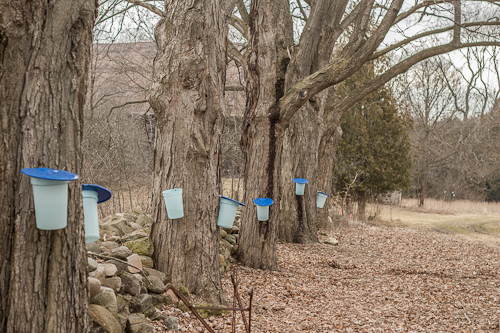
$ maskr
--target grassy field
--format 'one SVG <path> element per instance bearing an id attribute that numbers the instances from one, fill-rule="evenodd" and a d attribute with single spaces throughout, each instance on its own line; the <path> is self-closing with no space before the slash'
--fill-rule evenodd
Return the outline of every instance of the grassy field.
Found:
<path id="1" fill-rule="evenodd" d="M 412 228 L 429 229 L 448 234 L 453 234 L 468 239 L 481 241 L 491 245 L 500 246 L 500 203 L 475 202 L 460 200 L 449 202 L 431 199 L 427 199 L 424 207 L 418 207 L 418 203 L 416 199 L 404 199 L 401 206 L 388 206 L 382 205 L 370 208 L 378 210 L 378 223 L 411 227 Z"/>

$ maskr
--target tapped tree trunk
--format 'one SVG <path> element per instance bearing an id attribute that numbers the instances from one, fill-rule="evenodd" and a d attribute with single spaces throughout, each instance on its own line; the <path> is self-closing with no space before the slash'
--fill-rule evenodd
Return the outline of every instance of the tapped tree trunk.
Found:
<path id="1" fill-rule="evenodd" d="M 166 273 L 170 282 L 177 286 L 182 286 L 214 303 L 223 304 L 223 299 L 219 268 L 219 229 L 216 225 L 220 191 L 219 154 L 223 120 L 227 26 L 226 22 L 229 13 L 207 0 L 194 2 L 190 1 L 179 1 L 168 4 L 165 10 L 167 14 L 157 24 L 155 34 L 158 51 L 154 61 L 154 87 L 150 102 L 157 116 L 158 132 L 155 149 L 155 166 L 153 198 L 154 212 L 154 221 L 151 232 L 151 237 L 154 244 L 154 260 L 157 269 Z M 179 219 L 168 219 L 162 191 L 175 188 L 182 188 L 184 217 Z"/>
<path id="2" fill-rule="evenodd" d="M 305 244 L 318 242 L 316 226 L 316 213 L 318 152 L 319 132 L 320 126 L 318 122 L 315 110 L 308 103 L 297 112 L 285 134 L 283 142 L 281 160 L 281 204 L 279 218 L 279 238 L 285 242 L 301 243 Z M 294 178 L 305 178 L 309 180 L 305 187 L 304 195 L 296 195 Z"/>
<path id="3" fill-rule="evenodd" d="M 241 222 L 238 255 L 241 262 L 253 268 L 273 270 L 277 269 L 276 252 L 280 204 L 280 192 L 279 188 L 281 143 L 284 135 L 277 126 L 280 113 L 278 102 L 283 95 L 284 85 L 284 77 L 289 60 L 287 49 L 293 45 L 292 36 L 280 32 L 285 31 L 291 31 L 291 19 L 289 13 L 288 0 L 263 0 L 252 2 L 249 20 L 250 34 L 246 89 L 247 103 L 243 122 L 241 146 L 245 161 L 244 180 L 244 202 L 249 205 L 243 210 Z M 270 208 L 269 221 L 257 221 L 256 207 L 251 201 L 259 197 L 267 197 L 273 199 L 274 203 Z"/>
<path id="4" fill-rule="evenodd" d="M 89 328 L 87 266 L 81 199 L 81 182 L 70 182 L 68 196 L 68 223 L 65 229 L 50 231 L 36 229 L 32 188 L 29 177 L 19 173 L 22 168 L 44 167 L 68 170 L 78 174 L 81 170 L 81 146 L 84 104 L 86 93 L 93 27 L 96 11 L 96 2 L 87 0 L 63 1 L 55 3 L 11 0 L 0 3 L 0 10 L 3 18 L 0 22 L 0 132 L 0 235 L 0 332 L 87 332 Z"/>
<path id="5" fill-rule="evenodd" d="M 326 135 L 322 136 L 320 143 L 318 161 L 318 174 L 317 178 L 318 186 L 318 190 L 326 193 L 332 196 L 332 179 L 333 169 L 336 152 L 342 133 L 341 127 L 337 125 L 333 135 Z M 319 209 L 317 213 L 317 222 L 316 224 L 318 228 L 324 228 L 328 227 L 328 220 L 330 207 L 332 198 L 331 197 L 326 200 L 323 209 Z"/>

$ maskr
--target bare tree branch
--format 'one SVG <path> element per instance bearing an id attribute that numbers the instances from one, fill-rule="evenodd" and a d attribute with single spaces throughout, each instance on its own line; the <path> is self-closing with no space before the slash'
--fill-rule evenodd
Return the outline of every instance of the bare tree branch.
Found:
<path id="1" fill-rule="evenodd" d="M 298 5 L 304 21 L 307 21 L 307 16 L 303 8 L 300 0 L 297 0 Z"/>
<path id="2" fill-rule="evenodd" d="M 408 38 L 392 45 L 381 51 L 374 53 L 370 59 L 373 60 L 378 58 L 400 47 L 408 44 L 411 42 L 427 36 L 443 33 L 444 32 L 453 30 L 455 26 L 449 26 L 444 28 L 433 30 L 416 35 Z M 464 29 L 465 28 L 477 26 L 499 26 L 500 22 L 492 21 L 494 22 L 477 22 L 461 24 Z"/>
<path id="3" fill-rule="evenodd" d="M 243 0 L 237 0 L 237 1 L 236 5 L 243 21 L 244 23 L 248 25 L 249 23 L 249 15 L 247 11 L 244 3 Z"/>
<path id="4" fill-rule="evenodd" d="M 107 116 L 107 118 L 109 118 L 113 110 L 119 108 L 129 105 L 136 104 L 149 103 L 149 100 L 143 100 L 139 101 L 133 101 L 127 102 L 123 104 L 116 106 L 112 107 L 109 112 Z"/>
<path id="5" fill-rule="evenodd" d="M 248 40 L 248 25 L 241 19 L 234 15 L 232 15 L 230 24 L 237 30 L 238 30 L 245 39 Z"/>
<path id="6" fill-rule="evenodd" d="M 163 17 L 165 16 L 165 13 L 158 8 L 152 5 L 140 0 L 124 0 L 126 1 L 137 6 L 139 6 L 143 7 L 160 16 Z"/>

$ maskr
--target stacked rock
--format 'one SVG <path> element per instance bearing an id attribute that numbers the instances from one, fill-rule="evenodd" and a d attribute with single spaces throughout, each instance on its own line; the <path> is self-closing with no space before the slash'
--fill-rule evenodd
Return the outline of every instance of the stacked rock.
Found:
<path id="1" fill-rule="evenodd" d="M 230 264 L 236 260 L 232 257 L 237 255 L 238 248 L 239 234 L 239 228 L 240 224 L 241 214 L 240 210 L 238 209 L 232 229 L 226 228 L 220 228 L 220 275 L 229 270 Z"/>
<path id="2" fill-rule="evenodd" d="M 94 324 L 92 332 L 107 332 L 114 333 L 128 332 L 132 333 L 141 332 L 154 332 L 154 327 L 150 321 L 160 321 L 169 330 L 178 330 L 177 318 L 167 316 L 160 312 L 164 305 L 172 304 L 171 296 L 164 292 L 166 280 L 165 274 L 152 268 L 153 264 L 152 256 L 154 249 L 151 239 L 148 237 L 151 224 L 150 217 L 140 212 L 120 214 L 106 218 L 100 226 L 101 240 L 87 245 L 87 249 L 89 253 L 88 263 L 90 300 L 90 313 Z"/>
<path id="3" fill-rule="evenodd" d="M 171 291 L 166 293 L 166 275 L 154 269 L 152 257 L 155 248 L 149 236 L 152 220 L 148 215 L 138 211 L 134 211 L 130 213 L 118 213 L 103 220 L 99 227 L 101 239 L 95 243 L 87 244 L 90 299 L 90 312 L 94 325 L 92 332 L 119 332 L 154 332 L 154 327 L 150 321 L 159 321 L 169 330 L 178 330 L 178 321 L 176 317 L 167 316 L 160 311 L 164 305 L 177 304 L 180 309 L 187 311 Z M 228 271 L 238 250 L 239 230 L 241 215 L 239 209 L 235 218 L 234 226 L 230 229 L 226 228 L 220 228 L 220 274 Z M 188 297 L 189 292 L 181 286 L 180 291 Z M 220 315 L 220 313 L 208 313 L 203 315 Z"/>

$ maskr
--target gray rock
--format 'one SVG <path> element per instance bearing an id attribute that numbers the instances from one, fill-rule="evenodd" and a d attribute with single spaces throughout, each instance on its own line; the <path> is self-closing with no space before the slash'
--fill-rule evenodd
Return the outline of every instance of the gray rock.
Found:
<path id="1" fill-rule="evenodd" d="M 119 244 L 118 244 L 114 242 L 102 242 L 101 244 L 101 248 L 103 247 L 109 250 L 111 250 L 119 247 Z"/>
<path id="2" fill-rule="evenodd" d="M 169 316 L 163 320 L 163 325 L 169 330 L 178 331 L 178 319 L 175 317 Z"/>
<path id="3" fill-rule="evenodd" d="M 103 226 L 114 228 L 118 230 L 119 234 L 118 235 L 114 234 L 112 235 L 119 236 L 123 236 L 131 233 L 135 230 L 130 226 L 130 222 L 126 219 L 118 219 L 120 220 L 116 220 L 108 222 L 104 225 L 101 226 L 105 227 Z"/>
<path id="4" fill-rule="evenodd" d="M 156 308 L 160 308 L 161 309 L 165 303 L 165 295 L 151 294 L 153 304 Z"/>
<path id="5" fill-rule="evenodd" d="M 151 295 L 145 294 L 141 294 L 138 298 L 134 298 L 129 304 L 129 309 L 131 313 L 141 313 L 148 317 L 152 315 L 156 312 L 156 309 L 153 303 L 153 299 Z"/>
<path id="6" fill-rule="evenodd" d="M 330 237 L 328 238 L 323 242 L 326 244 L 333 245 L 335 245 L 333 246 L 338 245 L 339 241 L 332 237 Z"/>
<path id="7" fill-rule="evenodd" d="M 126 235 L 122 237 L 122 241 L 126 242 L 127 241 L 131 241 L 136 240 L 142 238 L 147 238 L 149 235 L 141 229 L 140 229 L 134 231 L 130 234 Z M 134 223 L 133 224 L 139 227 L 140 228 L 140 226 Z"/>
<path id="8" fill-rule="evenodd" d="M 120 276 L 122 283 L 121 290 L 120 288 L 120 293 L 127 293 L 133 296 L 140 296 L 141 286 L 139 282 L 136 277 L 132 274 L 127 272 L 123 272 Z"/>
<path id="9" fill-rule="evenodd" d="M 225 240 L 231 244 L 232 245 L 236 245 L 236 239 L 233 235 L 229 234 L 225 236 L 224 239 Z"/>
<path id="10" fill-rule="evenodd" d="M 89 287 L 90 295 L 90 299 L 91 299 L 95 296 L 100 293 L 101 285 L 100 281 L 96 278 L 92 277 L 88 277 Z"/>
<path id="11" fill-rule="evenodd" d="M 119 312 L 115 317 L 119 323 L 122 329 L 122 331 L 125 331 L 126 329 L 126 325 L 128 317 L 130 314 L 130 313 L 123 311 L 125 312 Z"/>
<path id="12" fill-rule="evenodd" d="M 93 277 L 99 280 L 101 284 L 102 285 L 105 279 L 105 268 L 100 265 L 98 265 L 97 269 L 92 272 L 90 272 L 88 276 Z"/>
<path id="13" fill-rule="evenodd" d="M 234 245 L 232 245 L 225 239 L 221 239 L 220 242 L 220 246 L 226 248 L 230 248 Z"/>
<path id="14" fill-rule="evenodd" d="M 136 214 L 132 212 L 133 213 L 124 213 L 123 216 L 125 219 L 131 223 L 136 221 L 139 214 Z"/>
<path id="15" fill-rule="evenodd" d="M 166 287 L 158 276 L 149 276 L 148 279 L 144 279 L 145 285 L 147 289 L 147 291 L 153 293 L 157 294 L 161 294 L 165 292 Z"/>
<path id="16" fill-rule="evenodd" d="M 156 312 L 150 317 L 148 318 L 152 321 L 162 321 L 168 317 L 164 314 L 160 312 Z"/>
<path id="17" fill-rule="evenodd" d="M 108 263 L 104 263 L 102 264 L 98 264 L 104 267 L 105 272 L 105 276 L 107 277 L 111 277 L 115 276 L 117 272 L 117 268 L 114 264 Z"/>
<path id="18" fill-rule="evenodd" d="M 143 277 L 142 275 L 138 273 L 134 273 L 133 276 L 138 280 L 141 285 L 143 285 Z"/>
<path id="19" fill-rule="evenodd" d="M 142 226 L 134 222 L 131 222 L 130 225 L 131 228 L 135 230 L 141 229 L 142 227 Z"/>
<path id="20" fill-rule="evenodd" d="M 114 291 L 110 288 L 105 287 L 101 287 L 101 289 L 100 293 L 95 296 L 90 300 L 91 304 L 94 304 L 99 305 L 107 309 L 108 311 L 114 315 L 117 314 L 118 310 L 117 305 L 117 300 Z"/>
<path id="21" fill-rule="evenodd" d="M 222 228 L 220 228 L 220 237 L 223 239 L 227 234 L 227 232 Z"/>
<path id="22" fill-rule="evenodd" d="M 99 229 L 100 235 L 110 234 L 111 235 L 116 236 L 120 236 L 120 231 L 115 227 L 107 224 L 111 222 L 107 222 L 106 224 L 101 224 L 99 225 Z"/>
<path id="23" fill-rule="evenodd" d="M 129 304 L 132 300 L 134 297 L 128 294 L 118 294 L 116 295 L 118 312 L 122 313 L 124 312 L 129 313 Z"/>
<path id="24" fill-rule="evenodd" d="M 96 326 L 92 327 L 92 328 L 90 332 L 93 333 L 107 333 L 107 330 L 101 326 Z"/>
<path id="25" fill-rule="evenodd" d="M 125 263 L 116 260 L 110 259 L 112 260 L 107 260 L 106 263 L 112 264 L 116 266 L 117 270 L 116 275 L 120 275 L 123 272 L 127 270 L 128 265 Z"/>
<path id="26" fill-rule="evenodd" d="M 88 258 L 88 268 L 87 266 L 88 272 L 92 272 L 96 270 L 98 266 L 98 265 L 97 261 L 89 257 Z"/>
<path id="27" fill-rule="evenodd" d="M 106 278 L 103 284 L 103 286 L 110 288 L 116 293 L 118 293 L 121 287 L 122 282 L 121 281 L 120 277 L 114 276 L 116 277 Z"/>
<path id="28" fill-rule="evenodd" d="M 124 246 L 128 247 L 131 251 L 139 255 L 143 255 L 151 257 L 152 256 L 154 251 L 154 247 L 152 242 L 150 238 L 149 237 L 147 238 L 143 238 L 132 241 L 124 242 Z"/>
<path id="29" fill-rule="evenodd" d="M 141 258 L 136 254 L 134 253 L 128 257 L 127 256 L 127 261 L 130 265 L 134 265 L 132 266 L 128 266 L 128 271 L 134 274 L 140 272 L 142 268 L 142 263 Z"/>
<path id="30" fill-rule="evenodd" d="M 143 268 L 143 269 L 148 275 L 149 276 L 157 276 L 165 285 L 166 283 L 166 274 L 157 270 L 156 270 L 152 268 Z"/>
<path id="31" fill-rule="evenodd" d="M 240 231 L 239 227 L 235 226 L 233 226 L 231 230 L 231 234 L 239 234 L 239 229 Z"/>
<path id="32" fill-rule="evenodd" d="M 127 320 L 126 327 L 126 332 L 131 333 L 132 333 L 153 332 L 151 331 L 147 331 L 145 327 L 146 325 L 145 316 L 142 314 L 136 313 L 132 313 L 134 314 L 130 314 Z"/>
<path id="33" fill-rule="evenodd" d="M 97 242 L 92 243 L 86 244 L 86 250 L 94 253 L 99 254 L 101 253 L 101 247 L 99 243 Z"/>
<path id="34" fill-rule="evenodd" d="M 133 254 L 133 253 L 129 248 L 124 246 L 120 246 L 111 250 L 111 256 L 126 261 L 129 256 Z"/>
<path id="35" fill-rule="evenodd" d="M 143 268 L 153 268 L 153 262 L 152 258 L 151 258 L 147 256 L 142 256 L 142 255 L 138 257 L 140 257 L 141 263 Z"/>
<path id="36" fill-rule="evenodd" d="M 122 329 L 119 323 L 109 311 L 105 308 L 101 306 L 94 304 L 89 305 L 90 314 L 94 322 L 106 329 L 107 333 L 122 333 Z"/>
<path id="37" fill-rule="evenodd" d="M 224 266 L 225 261 L 226 259 L 223 254 L 220 254 L 219 257 L 219 267 Z"/>
<path id="38" fill-rule="evenodd" d="M 152 223 L 151 219 L 145 214 L 144 213 L 140 215 L 139 215 L 136 221 L 134 222 L 140 225 L 142 227 L 148 224 L 151 225 Z"/>
<path id="39" fill-rule="evenodd" d="M 236 246 L 232 247 L 231 251 L 231 255 L 236 255 L 238 251 L 238 247 L 239 249 L 238 245 L 234 245 Z"/>

